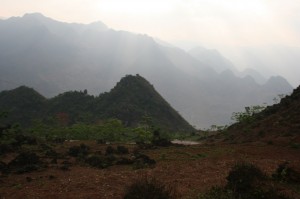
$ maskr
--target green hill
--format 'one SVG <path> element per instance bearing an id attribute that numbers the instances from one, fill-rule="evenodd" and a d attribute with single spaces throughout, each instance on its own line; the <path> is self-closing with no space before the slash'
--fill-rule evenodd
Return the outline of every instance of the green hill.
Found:
<path id="1" fill-rule="evenodd" d="M 294 90 L 292 94 L 281 99 L 280 103 L 269 106 L 263 111 L 252 116 L 251 120 L 237 123 L 233 125 L 228 128 L 227 133 L 231 138 L 230 140 L 251 141 L 263 140 L 272 143 L 276 142 L 285 143 L 300 143 L 300 86 Z"/>
<path id="2" fill-rule="evenodd" d="M 9 113 L 9 117 L 5 119 L 8 124 L 9 123 L 17 122 L 23 124 L 29 124 L 32 119 L 41 117 L 43 111 L 45 107 L 47 102 L 46 98 L 41 95 L 33 89 L 25 86 L 21 86 L 17 88 L 12 90 L 6 91 L 2 91 L 0 94 L 0 111 L 4 111 Z"/>
<path id="3" fill-rule="evenodd" d="M 103 118 L 117 118 L 124 122 L 127 126 L 137 126 L 140 122 L 146 118 L 150 118 L 153 125 L 169 130 L 178 131 L 192 131 L 194 130 L 163 98 L 146 79 L 138 75 L 135 76 L 129 75 L 121 79 L 113 89 L 108 93 L 103 94 L 97 100 L 96 111 L 97 115 L 99 114 Z"/>
<path id="4" fill-rule="evenodd" d="M 0 110 L 9 112 L 11 122 L 18 122 L 25 126 L 30 126 L 30 122 L 36 119 L 45 121 L 54 120 L 59 120 L 65 125 L 69 125 L 77 123 L 85 123 L 90 124 L 109 119 L 114 118 L 121 120 L 124 125 L 131 127 L 147 124 L 169 131 L 191 132 L 195 129 L 190 125 L 167 103 L 147 80 L 140 76 L 127 75 L 126 77 L 122 78 L 110 92 L 101 94 L 97 97 L 88 95 L 87 91 L 68 91 L 50 99 L 45 98 L 32 89 L 24 86 L 8 91 L 4 91 L 0 93 Z"/>

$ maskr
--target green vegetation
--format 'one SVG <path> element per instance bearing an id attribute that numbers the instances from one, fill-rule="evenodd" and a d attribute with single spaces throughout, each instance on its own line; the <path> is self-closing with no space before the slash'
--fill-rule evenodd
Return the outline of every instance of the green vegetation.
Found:
<path id="1" fill-rule="evenodd" d="M 254 119 L 254 115 L 261 112 L 262 111 L 266 108 L 265 106 L 255 105 L 256 106 L 245 107 L 245 111 L 243 112 L 234 112 L 232 115 L 232 120 L 236 121 L 237 122 L 249 123 L 253 121 Z"/>
<path id="2" fill-rule="evenodd" d="M 87 91 L 69 91 L 50 99 L 45 98 L 32 89 L 24 86 L 8 91 L 4 91 L 0 93 L 0 109 L 9 113 L 10 117 L 5 119 L 5 123 L 19 123 L 26 127 L 32 127 L 36 131 L 40 126 L 40 130 L 47 132 L 42 133 L 51 137 L 61 134 L 61 131 L 65 132 L 67 139 L 75 137 L 79 139 L 87 139 L 78 135 L 84 132 L 89 135 L 88 139 L 98 137 L 97 133 L 105 137 L 106 133 L 113 134 L 123 134 L 127 132 L 127 127 L 134 128 L 138 135 L 140 140 L 147 139 L 148 131 L 155 128 L 160 128 L 162 131 L 188 133 L 196 130 L 184 120 L 155 90 L 153 86 L 142 77 L 138 75 L 135 76 L 129 75 L 120 80 L 114 88 L 108 93 L 101 94 L 97 97 L 88 95 Z M 114 139 L 111 134 L 105 140 Z M 48 129 L 55 126 L 56 130 Z M 99 126 L 103 127 L 99 131 Z M 111 124 L 114 128 L 109 127 Z M 105 131 L 109 129 L 109 132 Z M 112 118 L 116 119 L 110 120 Z"/>
<path id="3" fill-rule="evenodd" d="M 4 91 L 0 93 L 0 100 L 1 120 L 0 127 L 2 139 L 1 143 L 11 145 L 14 141 L 14 134 L 18 131 L 18 124 L 11 128 L 11 124 L 19 123 L 24 127 L 21 134 L 24 134 L 46 140 L 58 142 L 66 140 L 97 140 L 101 143 L 110 142 L 128 142 L 151 143 L 157 145 L 169 145 L 170 136 L 186 135 L 189 132 L 193 132 L 196 130 L 188 124 L 155 90 L 145 79 L 138 75 L 134 76 L 128 75 L 122 79 L 109 93 L 102 94 L 97 97 L 88 95 L 87 91 L 69 91 L 50 99 L 45 98 L 32 89 L 22 86 L 16 89 L 9 91 Z M 9 150 L 6 146 L 1 151 Z M 155 135 L 155 132 L 159 132 L 159 136 Z"/>
<path id="4" fill-rule="evenodd" d="M 110 142 L 131 142 L 135 141 L 140 142 L 150 142 L 152 138 L 152 131 L 148 131 L 144 128 L 138 127 L 127 127 L 123 125 L 121 121 L 114 119 L 109 119 L 111 120 L 104 121 L 100 124 L 85 124 L 81 123 L 68 126 L 57 126 L 47 125 L 42 123 L 38 123 L 34 126 L 28 129 L 27 130 L 30 135 L 38 137 L 47 140 L 53 141 L 61 139 L 66 140 L 97 140 L 101 143 Z"/>

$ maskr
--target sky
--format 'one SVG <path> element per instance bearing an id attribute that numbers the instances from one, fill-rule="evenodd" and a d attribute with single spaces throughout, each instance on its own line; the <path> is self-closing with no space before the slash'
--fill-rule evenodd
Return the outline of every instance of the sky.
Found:
<path id="1" fill-rule="evenodd" d="M 61 21 L 67 22 L 90 23 L 96 21 L 101 21 L 111 28 L 118 30 L 126 30 L 132 32 L 144 34 L 161 39 L 186 49 L 199 45 L 209 48 L 214 48 L 218 49 L 237 64 L 245 68 L 247 64 L 243 63 L 241 56 L 236 52 L 247 47 L 256 48 L 264 48 L 268 49 L 272 46 L 280 46 L 298 48 L 300 49 L 300 0 L 191 0 L 0 0 L 0 18 L 7 18 L 13 16 L 21 16 L 26 13 L 39 12 L 46 16 Z M 294 76 L 293 84 L 300 84 L 300 79 Z M 295 72 L 288 71 L 287 76 L 291 73 L 295 75 Z M 296 69 L 296 71 L 300 74 L 300 69 Z"/>

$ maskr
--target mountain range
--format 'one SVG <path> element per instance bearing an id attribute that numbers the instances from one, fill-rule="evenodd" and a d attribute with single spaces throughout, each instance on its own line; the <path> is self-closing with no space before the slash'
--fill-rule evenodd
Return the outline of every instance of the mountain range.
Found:
<path id="1" fill-rule="evenodd" d="M 200 128 L 207 128 L 213 124 L 221 125 L 230 123 L 231 113 L 241 110 L 246 106 L 267 103 L 271 104 L 274 97 L 280 94 L 285 94 L 292 91 L 291 85 L 282 77 L 278 76 L 259 80 L 259 75 L 256 71 L 246 72 L 242 75 L 238 74 L 233 64 L 221 55 L 218 51 L 199 48 L 187 52 L 181 49 L 157 41 L 149 36 L 111 29 L 101 22 L 97 22 L 89 24 L 63 23 L 44 16 L 38 13 L 26 14 L 22 17 L 14 17 L 4 20 L 0 20 L 0 90 L 11 89 L 23 85 L 31 86 L 46 97 L 52 97 L 60 93 L 70 90 L 82 90 L 87 89 L 89 93 L 96 95 L 110 90 L 120 78 L 128 74 L 139 74 L 151 82 L 162 96 L 190 123 Z"/>
<path id="2" fill-rule="evenodd" d="M 25 86 L 22 86 L 12 90 L 0 92 L 0 110 L 8 112 L 7 124 L 18 123 L 28 127 L 33 125 L 38 120 L 47 123 L 65 125 L 69 125 L 81 123 L 92 124 L 96 124 L 111 119 L 119 119 L 125 126 L 136 127 L 146 124 L 151 127 L 159 128 L 166 131 L 177 132 L 193 132 L 196 130 L 178 114 L 160 95 L 148 81 L 139 75 L 127 75 L 120 80 L 109 92 L 103 93 L 96 97 L 88 94 L 87 90 L 81 91 L 70 91 L 62 93 L 52 98 L 47 99 L 33 89 Z"/>

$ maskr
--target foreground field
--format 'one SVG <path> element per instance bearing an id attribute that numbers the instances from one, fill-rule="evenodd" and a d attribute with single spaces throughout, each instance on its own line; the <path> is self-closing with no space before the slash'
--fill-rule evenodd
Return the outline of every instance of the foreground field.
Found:
<path id="1" fill-rule="evenodd" d="M 300 172 L 300 153 L 299 149 L 260 143 L 204 145 L 182 146 L 176 145 L 168 147 L 162 147 L 151 149 L 140 149 L 140 152 L 148 156 L 156 161 L 155 165 L 139 169 L 135 168 L 131 165 L 115 165 L 102 169 L 92 167 L 67 154 L 70 147 L 74 146 L 78 146 L 82 143 L 89 147 L 93 153 L 104 154 L 108 145 L 104 144 L 98 144 L 92 141 L 80 142 L 65 142 L 62 144 L 52 144 L 51 146 L 58 154 L 62 154 L 55 163 L 48 156 L 41 156 L 44 163 L 48 162 L 47 167 L 27 173 L 18 174 L 12 173 L 6 174 L 2 174 L 0 178 L 0 198 L 91 198 L 122 198 L 127 187 L 137 179 L 145 176 L 154 177 L 166 184 L 171 186 L 175 189 L 177 198 L 196 198 L 199 193 L 207 191 L 213 186 L 225 184 L 228 173 L 234 164 L 238 162 L 245 161 L 254 164 L 269 176 L 275 172 L 279 165 L 287 161 L 290 166 Z M 293 198 L 300 198 L 300 186 L 296 184 L 291 185 L 282 183 L 279 190 Z M 18 155 L 10 153 L 5 155 L 1 158 L 3 162 L 7 163 Z M 130 153 L 126 156 L 129 158 L 136 149 L 137 145 L 122 145 L 127 147 Z M 69 167 L 63 167 L 67 162 Z M 116 148 L 117 145 L 110 145 Z"/>

